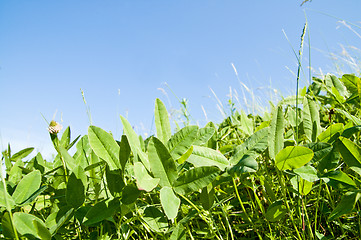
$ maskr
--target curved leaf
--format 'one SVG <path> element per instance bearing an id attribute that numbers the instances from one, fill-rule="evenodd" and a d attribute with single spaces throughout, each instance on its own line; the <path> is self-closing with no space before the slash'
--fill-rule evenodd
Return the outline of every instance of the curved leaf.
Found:
<path id="1" fill-rule="evenodd" d="M 168 115 L 166 108 L 161 100 L 157 98 L 155 104 L 155 109 L 154 114 L 155 112 L 155 123 L 156 127 L 157 137 L 160 141 L 161 140 L 165 145 L 171 136 L 171 130 L 170 123 Z"/>
<path id="2" fill-rule="evenodd" d="M 356 172 L 361 175 L 361 148 L 349 139 L 342 137 L 340 137 L 338 142 L 337 143 L 337 147 L 339 150 L 344 161 L 350 168 Z"/>
<path id="3" fill-rule="evenodd" d="M 280 151 L 276 156 L 275 161 L 275 163 L 278 169 L 282 171 L 283 170 L 291 170 L 296 169 L 303 166 L 307 163 L 312 159 L 314 154 L 312 150 L 308 148 L 300 146 L 288 146 Z"/>
<path id="4" fill-rule="evenodd" d="M 187 152 L 195 140 L 197 136 L 198 130 L 198 126 L 186 126 L 172 136 L 169 140 L 167 144 L 167 147 L 170 153 L 174 160 L 176 160 L 182 156 L 183 154 Z"/>
<path id="5" fill-rule="evenodd" d="M 39 170 L 36 170 L 32 172 L 23 177 L 24 178 L 20 181 L 12 195 L 12 199 L 14 200 L 16 204 L 21 204 L 27 200 L 32 194 L 38 190 L 41 184 L 41 174 Z"/>
<path id="6" fill-rule="evenodd" d="M 208 166 L 216 166 L 223 170 L 229 165 L 229 163 L 227 159 L 223 154 L 218 151 L 205 147 L 197 146 L 193 146 L 193 151 L 189 158 L 186 161 L 192 163 L 195 167 Z"/>
<path id="7" fill-rule="evenodd" d="M 121 169 L 119 158 L 119 151 L 120 149 L 118 145 L 114 139 L 111 134 L 108 133 L 102 129 L 98 127 L 93 126 L 89 126 L 88 131 L 89 142 L 91 147 L 97 156 L 103 159 L 108 165 L 111 171 L 112 170 Z"/>
<path id="8" fill-rule="evenodd" d="M 173 219 L 177 216 L 179 207 L 180 205 L 180 200 L 174 193 L 172 189 L 172 188 L 165 186 L 167 187 L 163 187 L 160 191 L 160 198 L 161 204 L 168 219 Z"/>
<path id="9" fill-rule="evenodd" d="M 182 175 L 177 178 L 173 185 L 174 190 L 179 194 L 185 194 L 193 192 L 205 187 L 213 181 L 218 175 L 220 171 L 217 167 L 209 166 L 202 166 L 204 167 L 199 167 L 189 170 Z"/>
<path id="10" fill-rule="evenodd" d="M 269 154 L 272 159 L 274 159 L 278 152 L 283 148 L 284 144 L 284 118 L 283 113 L 282 106 L 279 105 L 273 112 L 272 114 L 272 118 L 269 130 L 268 144 Z"/>

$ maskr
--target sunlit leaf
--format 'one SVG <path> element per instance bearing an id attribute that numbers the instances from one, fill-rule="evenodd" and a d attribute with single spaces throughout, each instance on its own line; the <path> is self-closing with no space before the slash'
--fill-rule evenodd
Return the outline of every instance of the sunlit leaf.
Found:
<path id="1" fill-rule="evenodd" d="M 154 112 L 155 116 L 155 123 L 157 134 L 157 138 L 164 143 L 165 145 L 171 136 L 171 130 L 170 123 L 168 115 L 166 108 L 161 100 L 157 98 L 155 104 L 155 108 Z"/>
<path id="2" fill-rule="evenodd" d="M 290 146 L 281 150 L 277 155 L 275 159 L 275 162 L 278 169 L 282 171 L 283 170 L 291 170 L 296 169 L 303 166 L 307 163 L 312 159 L 314 154 L 312 150 L 308 148 L 300 146 Z"/>

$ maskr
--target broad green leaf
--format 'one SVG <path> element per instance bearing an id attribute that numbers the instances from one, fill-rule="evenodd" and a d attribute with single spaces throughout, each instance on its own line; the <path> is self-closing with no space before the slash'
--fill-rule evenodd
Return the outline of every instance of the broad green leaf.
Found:
<path id="1" fill-rule="evenodd" d="M 41 184 L 41 174 L 39 170 L 36 170 L 32 172 L 23 177 L 24 178 L 20 181 L 12 195 L 12 197 L 16 204 L 21 204 L 29 198 L 32 194 L 38 190 Z"/>
<path id="2" fill-rule="evenodd" d="M 354 75 L 348 74 L 344 74 L 341 79 L 341 80 L 347 89 L 351 94 L 356 93 L 358 93 L 357 82 L 361 80 L 360 79 Z"/>
<path id="3" fill-rule="evenodd" d="M 342 137 L 340 137 L 338 142 L 337 143 L 337 147 L 339 150 L 344 161 L 350 168 L 356 172 L 361 175 L 361 148 L 349 139 Z"/>
<path id="4" fill-rule="evenodd" d="M 54 212 L 50 214 L 47 218 L 45 223 L 51 234 L 53 235 L 73 216 L 74 210 L 73 208 L 65 207 L 66 208 L 61 208 L 58 212 Z"/>
<path id="5" fill-rule="evenodd" d="M 197 146 L 193 146 L 193 151 L 191 155 L 186 161 L 192 163 L 195 167 L 208 166 L 216 166 L 222 170 L 226 170 L 225 169 L 229 164 L 227 158 L 223 156 L 220 152 L 206 147 Z"/>
<path id="6" fill-rule="evenodd" d="M 343 132 L 344 126 L 342 123 L 337 123 L 332 125 L 331 125 L 323 132 L 318 136 L 318 140 L 322 142 L 332 142 L 337 136 Z"/>
<path id="7" fill-rule="evenodd" d="M 320 160 L 317 165 L 317 169 L 320 173 L 324 173 L 336 168 L 338 166 L 341 159 L 341 155 L 338 150 L 337 147 L 334 146 L 330 149 L 332 150 Z"/>
<path id="8" fill-rule="evenodd" d="M 137 199 L 141 192 L 137 187 L 135 184 L 131 183 L 124 187 L 124 188 L 122 192 L 122 198 L 121 200 L 123 204 L 128 205 L 134 203 Z"/>
<path id="9" fill-rule="evenodd" d="M 340 202 L 337 206 L 332 212 L 329 217 L 329 221 L 332 221 L 336 219 L 345 214 L 346 214 L 350 213 L 353 209 L 356 203 L 359 199 L 361 197 L 361 193 L 357 192 L 349 192 L 345 193 Z"/>
<path id="10" fill-rule="evenodd" d="M 106 173 L 107 187 L 113 197 L 119 197 L 122 191 L 125 186 L 124 179 L 123 181 L 123 176 L 121 170 L 114 170 L 112 171 L 108 168 L 106 168 Z"/>
<path id="11" fill-rule="evenodd" d="M 318 180 L 319 179 L 317 174 L 317 170 L 313 167 L 309 165 L 306 165 L 293 170 L 294 174 L 295 173 L 303 179 L 308 181 L 309 182 L 314 182 Z"/>
<path id="12" fill-rule="evenodd" d="M 152 191 L 158 184 L 160 179 L 158 178 L 154 178 L 148 174 L 148 173 L 144 166 L 141 162 L 135 162 L 134 165 L 134 175 L 137 181 L 137 186 L 139 190 L 144 190 L 148 192 Z"/>
<path id="13" fill-rule="evenodd" d="M 73 171 L 76 167 L 77 165 L 74 159 L 63 146 L 59 145 L 58 148 L 58 150 L 61 156 L 64 161 L 67 168 L 71 171 Z"/>
<path id="14" fill-rule="evenodd" d="M 31 203 L 42 193 L 46 190 L 47 190 L 48 186 L 46 185 L 45 185 L 41 187 L 32 194 L 26 201 L 22 202 L 22 204 L 18 206 L 24 206 Z"/>
<path id="15" fill-rule="evenodd" d="M 13 155 L 12 155 L 10 160 L 14 162 L 15 162 L 26 157 L 30 154 L 31 154 L 34 149 L 33 147 L 29 148 L 26 148 L 22 150 L 21 150 Z"/>
<path id="16" fill-rule="evenodd" d="M 177 169 L 174 161 L 172 157 L 166 148 L 161 141 L 154 137 L 152 137 L 148 144 L 148 156 L 150 163 L 151 170 L 154 177 L 160 179 L 159 184 L 161 187 L 168 186 L 170 187 L 177 176 Z"/>
<path id="17" fill-rule="evenodd" d="M 66 189 L 66 201 L 68 205 L 75 209 L 79 207 L 84 203 L 85 199 L 85 187 L 81 179 L 82 178 L 77 177 L 75 173 L 74 172 L 69 176 Z"/>
<path id="18" fill-rule="evenodd" d="M 242 110 L 241 109 L 240 120 L 242 124 L 238 127 L 248 136 L 250 136 L 253 132 L 254 131 L 253 120 L 248 118 L 247 114 Z"/>
<path id="19" fill-rule="evenodd" d="M 36 230 L 37 234 L 40 238 L 40 239 L 45 240 L 51 240 L 52 236 L 49 230 L 46 226 L 42 221 L 33 220 L 33 224 Z"/>
<path id="20" fill-rule="evenodd" d="M 178 164 L 182 164 L 183 163 L 190 157 L 193 152 L 193 146 L 192 146 L 187 150 L 188 151 L 184 153 L 181 157 L 177 159 Z"/>
<path id="21" fill-rule="evenodd" d="M 360 130 L 361 132 L 361 125 L 357 125 L 359 126 L 354 126 L 346 129 L 342 132 L 341 136 L 346 137 L 344 138 L 349 138 L 354 134 L 359 132 Z"/>
<path id="22" fill-rule="evenodd" d="M 168 222 L 163 213 L 157 208 L 153 206 L 150 206 L 146 208 L 144 212 L 143 217 L 144 220 L 151 229 L 156 232 L 161 232 L 165 233 L 168 229 Z"/>
<path id="23" fill-rule="evenodd" d="M 303 102 L 303 123 L 304 131 L 306 136 L 309 140 L 314 142 L 321 131 L 320 127 L 320 123 L 319 110 L 314 100 L 307 96 L 305 96 Z"/>
<path id="24" fill-rule="evenodd" d="M 3 236 L 7 239 L 16 239 L 15 236 L 15 235 L 12 222 L 8 211 L 4 211 L 1 220 L 1 224 L 2 232 Z"/>
<path id="25" fill-rule="evenodd" d="M 279 200 L 270 205 L 267 210 L 265 214 L 266 219 L 271 222 L 276 222 L 280 220 L 287 214 L 287 209 L 285 205 L 284 207 L 283 201 Z"/>
<path id="26" fill-rule="evenodd" d="M 340 96 L 345 97 L 347 96 L 347 92 L 345 87 L 340 80 L 340 79 L 333 75 L 329 75 L 329 74 L 325 76 L 325 80 L 326 84 L 329 89 L 332 89 L 333 86 L 337 92 Z"/>
<path id="27" fill-rule="evenodd" d="M 36 238 L 41 238 L 38 234 L 36 226 L 34 225 L 34 221 L 38 222 L 38 224 L 42 225 L 42 227 L 46 229 L 46 227 L 43 221 L 37 217 L 33 215 L 27 213 L 21 212 L 18 212 L 14 213 L 13 218 L 14 224 L 18 232 L 23 236 L 28 236 L 28 235 L 32 236 Z"/>
<path id="28" fill-rule="evenodd" d="M 357 118 L 356 116 L 352 115 L 346 111 L 343 110 L 338 108 L 335 108 L 335 111 L 342 114 L 348 119 L 352 121 L 355 125 L 361 125 L 361 119 Z"/>
<path id="29" fill-rule="evenodd" d="M 220 171 L 217 167 L 209 166 L 205 166 L 201 167 L 197 167 L 189 170 L 184 173 L 184 174 L 179 176 L 176 180 L 173 185 L 173 187 L 176 193 L 181 194 L 185 194 L 190 193 L 196 191 L 205 187 L 209 184 L 218 176 Z"/>
<path id="30" fill-rule="evenodd" d="M 198 134 L 194 142 L 192 143 L 195 145 L 201 146 L 205 145 L 214 134 L 215 132 L 215 128 L 211 127 L 206 127 L 199 129 Z"/>
<path id="31" fill-rule="evenodd" d="M 182 223 L 180 221 L 174 229 L 169 239 L 170 240 L 184 240 L 188 239 L 186 237 L 186 232 L 184 227 Z"/>
<path id="32" fill-rule="evenodd" d="M 130 147 L 134 155 L 134 156 L 138 155 L 143 164 L 149 172 L 150 170 L 150 164 L 146 154 L 142 149 L 139 137 L 138 136 L 133 129 L 129 122 L 122 116 L 120 116 L 123 126 L 123 130 L 125 133 L 125 134 L 127 137 Z"/>
<path id="33" fill-rule="evenodd" d="M 348 188 L 352 187 L 356 187 L 356 185 L 354 181 L 345 173 L 341 171 L 332 171 L 325 174 L 321 177 L 323 181 L 324 181 L 329 185 L 335 188 L 336 189 Z"/>
<path id="34" fill-rule="evenodd" d="M 269 128 L 264 128 L 260 130 L 251 135 L 245 142 L 240 145 L 236 147 L 235 151 L 231 158 L 229 160 L 230 164 L 234 165 L 241 161 L 245 154 L 246 155 L 252 156 L 256 157 L 263 152 L 267 148 L 268 144 L 268 138 Z"/>
<path id="35" fill-rule="evenodd" d="M 268 142 L 268 146 L 269 154 L 273 160 L 278 153 L 283 147 L 284 145 L 284 118 L 283 113 L 282 106 L 279 105 L 273 112 L 269 132 Z"/>
<path id="36" fill-rule="evenodd" d="M 166 145 L 168 149 L 174 160 L 176 160 L 181 157 L 184 153 L 186 153 L 192 145 L 196 138 L 198 133 L 198 126 L 186 126 L 174 134 L 169 140 Z"/>
<path id="37" fill-rule="evenodd" d="M 299 194 L 303 195 L 307 195 L 312 189 L 312 187 L 313 183 L 306 180 L 300 177 L 296 176 L 294 177 L 292 177 L 290 181 L 293 187 Z"/>
<path id="38" fill-rule="evenodd" d="M 129 158 L 131 150 L 129 144 L 127 137 L 124 135 L 122 135 L 121 140 L 119 144 L 120 150 L 119 155 L 120 163 L 122 167 L 122 169 L 125 169 L 125 166 Z"/>
<path id="39" fill-rule="evenodd" d="M 157 134 L 157 138 L 163 142 L 165 145 L 170 138 L 171 136 L 171 130 L 170 123 L 168 115 L 166 108 L 161 100 L 157 98 L 155 104 L 155 112 L 154 110 L 155 116 L 155 122 Z"/>
<path id="40" fill-rule="evenodd" d="M 317 163 L 325 157 L 332 151 L 333 147 L 331 144 L 323 142 L 312 142 L 314 143 L 309 143 L 304 145 L 304 147 L 310 148 L 314 153 L 314 156 L 312 160 L 312 163 Z"/>
<path id="41" fill-rule="evenodd" d="M 98 127 L 93 126 L 89 126 L 88 131 L 89 142 L 95 154 L 106 162 L 111 170 L 121 169 L 119 158 L 119 153 L 120 149 L 118 145 L 114 139 L 111 134 L 108 133 L 102 129 Z"/>
<path id="42" fill-rule="evenodd" d="M 258 169 L 258 164 L 254 157 L 251 155 L 246 154 L 240 159 L 236 165 L 234 165 L 227 170 L 230 175 L 236 177 L 236 176 L 240 176 L 241 174 L 246 173 L 256 172 Z"/>
<path id="43" fill-rule="evenodd" d="M 60 143 L 60 145 L 64 147 L 64 148 L 68 150 L 69 149 L 68 147 L 70 143 L 71 138 L 71 134 L 70 127 L 68 126 L 63 133 L 59 143 Z"/>
<path id="44" fill-rule="evenodd" d="M 83 225 L 87 226 L 100 222 L 114 215 L 114 214 L 119 207 L 120 207 L 120 203 L 118 199 L 116 198 L 115 198 L 111 200 L 105 200 L 97 203 L 93 206 L 90 209 L 85 215 Z"/>
<path id="45" fill-rule="evenodd" d="M 15 203 L 12 197 L 4 188 L 4 184 L 0 181 L 0 207 L 4 207 L 8 209 L 10 211 L 15 204 Z M 8 203 L 8 207 L 6 203 L 6 201 Z"/>
<path id="46" fill-rule="evenodd" d="M 297 97 L 295 95 L 293 96 L 289 96 L 285 98 L 282 99 L 279 103 L 279 105 L 291 105 L 295 106 L 296 104 L 296 99 L 297 99 L 299 104 L 302 103 L 303 99 L 303 96 L 298 96 L 298 100 Z"/>
<path id="47" fill-rule="evenodd" d="M 164 186 L 160 191 L 160 199 L 162 207 L 168 219 L 173 219 L 177 216 L 180 205 L 180 200 L 174 193 L 171 187 Z"/>
<path id="48" fill-rule="evenodd" d="M 213 205 L 215 198 L 215 192 L 214 188 L 212 184 L 210 184 L 203 188 L 199 196 L 201 203 L 204 209 L 209 210 Z"/>
<path id="49" fill-rule="evenodd" d="M 22 167 L 24 167 L 24 161 L 23 163 L 22 159 L 18 159 L 15 163 L 11 168 L 9 174 L 9 176 L 8 181 L 14 183 L 18 183 L 21 179 L 23 174 L 22 171 Z"/>
<path id="50" fill-rule="evenodd" d="M 296 169 L 303 166 L 307 163 L 312 159 L 314 154 L 312 150 L 306 147 L 298 146 L 288 146 L 280 151 L 276 156 L 275 161 L 275 163 L 278 169 L 282 171 L 285 170 L 291 170 Z"/>

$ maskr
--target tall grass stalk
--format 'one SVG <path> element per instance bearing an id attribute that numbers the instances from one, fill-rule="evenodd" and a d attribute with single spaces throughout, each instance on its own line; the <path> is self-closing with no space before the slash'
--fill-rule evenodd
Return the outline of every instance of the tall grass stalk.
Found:
<path id="1" fill-rule="evenodd" d="M 80 88 L 81 92 L 83 101 L 85 105 L 88 118 L 90 126 L 91 124 L 92 126 L 92 119 L 90 109 L 88 105 L 87 104 L 85 97 L 84 91 L 81 89 Z"/>

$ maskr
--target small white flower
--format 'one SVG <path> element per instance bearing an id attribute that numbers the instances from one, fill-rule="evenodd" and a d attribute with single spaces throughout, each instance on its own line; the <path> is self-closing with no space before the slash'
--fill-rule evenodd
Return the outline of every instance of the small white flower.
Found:
<path id="1" fill-rule="evenodd" d="M 58 123 L 53 120 L 52 120 L 49 125 L 48 129 L 49 133 L 54 134 L 56 134 L 60 132 L 63 126 L 62 125 Z"/>

